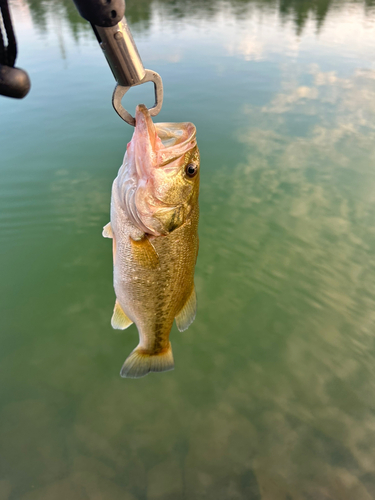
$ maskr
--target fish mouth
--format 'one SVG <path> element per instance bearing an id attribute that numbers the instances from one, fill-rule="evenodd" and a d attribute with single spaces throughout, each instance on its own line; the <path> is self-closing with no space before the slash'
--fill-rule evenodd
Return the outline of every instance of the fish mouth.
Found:
<path id="1" fill-rule="evenodd" d="M 136 122 L 134 136 L 136 136 L 136 142 L 139 147 L 139 153 L 148 154 L 152 161 L 154 167 L 162 167 L 179 158 L 196 146 L 196 128 L 191 122 L 169 123 L 160 123 L 154 124 L 148 108 L 143 104 L 139 104 L 136 108 L 136 115 L 135 120 Z M 143 174 L 146 174 L 145 169 L 141 169 Z"/>
<path id="2" fill-rule="evenodd" d="M 157 123 L 155 127 L 157 135 L 164 148 L 159 150 L 158 160 L 158 167 L 163 167 L 183 156 L 196 146 L 196 128 L 191 122 L 185 122 L 183 123 Z"/>

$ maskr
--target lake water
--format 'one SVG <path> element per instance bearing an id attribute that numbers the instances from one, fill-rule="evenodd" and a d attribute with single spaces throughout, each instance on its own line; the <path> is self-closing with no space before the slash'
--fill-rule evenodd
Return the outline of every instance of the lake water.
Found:
<path id="1" fill-rule="evenodd" d="M 22 102 L 0 97 L 0 251 L 1 255 L 0 376 L 0 500 L 372 500 L 375 496 L 375 3 L 371 1 L 288 0 L 240 1 L 128 1 L 127 18 L 146 68 L 156 70 L 163 78 L 166 99 L 157 121 L 192 121 L 196 126 L 201 155 L 200 250 L 196 271 L 198 316 L 185 333 L 171 331 L 176 370 L 135 380 L 119 378 L 122 363 L 137 343 L 136 327 L 121 332 L 110 329 L 113 300 L 111 243 L 100 235 L 109 218 L 110 188 L 133 130 L 112 110 L 111 97 L 115 82 L 89 25 L 80 18 L 70 0 L 29 0 L 11 4 L 20 49 L 17 65 L 30 72 L 32 92 Z M 131 90 L 123 101 L 132 112 L 137 102 L 154 102 L 150 84 Z"/>

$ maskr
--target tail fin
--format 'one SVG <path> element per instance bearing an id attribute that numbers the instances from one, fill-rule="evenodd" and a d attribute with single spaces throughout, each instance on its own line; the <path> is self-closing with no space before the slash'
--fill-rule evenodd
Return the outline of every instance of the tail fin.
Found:
<path id="1" fill-rule="evenodd" d="M 172 370 L 174 369 L 174 364 L 173 355 L 170 342 L 169 346 L 164 350 L 156 354 L 144 352 L 139 346 L 133 351 L 125 361 L 120 373 L 121 377 L 132 378 L 139 378 L 144 376 L 151 372 L 160 372 Z"/>

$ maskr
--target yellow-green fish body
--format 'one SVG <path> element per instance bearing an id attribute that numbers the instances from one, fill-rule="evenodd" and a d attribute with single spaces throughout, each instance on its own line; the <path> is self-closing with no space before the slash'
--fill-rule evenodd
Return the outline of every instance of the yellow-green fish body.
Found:
<path id="1" fill-rule="evenodd" d="M 195 137 L 195 127 L 191 123 L 171 124 L 153 124 L 147 108 L 141 104 L 136 111 L 136 128 L 121 167 L 112 187 L 111 222 L 104 228 L 103 236 L 113 237 L 114 287 L 117 299 L 111 323 L 113 327 L 123 329 L 135 322 L 139 333 L 139 344 L 122 366 L 121 376 L 135 378 L 141 377 L 152 371 L 164 371 L 173 369 L 174 365 L 169 336 L 174 319 L 180 332 L 185 330 L 195 318 L 196 308 L 196 296 L 194 286 L 194 271 L 198 250 L 198 232 L 199 154 Z"/>

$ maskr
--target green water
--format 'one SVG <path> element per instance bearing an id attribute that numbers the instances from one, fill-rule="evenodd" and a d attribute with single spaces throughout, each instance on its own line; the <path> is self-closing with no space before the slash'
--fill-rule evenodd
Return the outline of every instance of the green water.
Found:
<path id="1" fill-rule="evenodd" d="M 375 11 L 373 1 L 234 1 L 128 1 L 127 16 L 145 66 L 162 74 L 166 97 L 159 121 L 193 121 L 197 127 L 202 169 L 201 191 L 200 250 L 196 273 L 199 314 L 187 332 L 171 331 L 176 370 L 135 380 L 121 379 L 118 374 L 125 358 L 137 344 L 136 327 L 120 333 L 109 327 L 113 304 L 111 243 L 101 237 L 101 227 L 109 221 L 110 188 L 133 130 L 114 113 L 110 103 L 114 80 L 92 33 L 70 2 L 30 0 L 12 5 L 20 51 L 17 64 L 29 71 L 33 89 L 22 102 L 0 97 L 0 251 L 1 255 L 0 374 L 0 500 L 370 500 L 375 498 Z M 152 105 L 152 88 L 146 86 L 131 90 L 125 100 L 131 111 L 139 101 Z"/>

